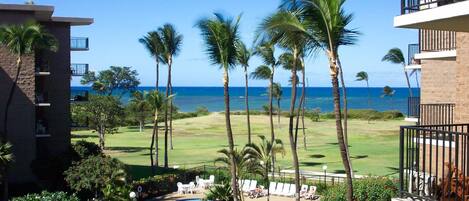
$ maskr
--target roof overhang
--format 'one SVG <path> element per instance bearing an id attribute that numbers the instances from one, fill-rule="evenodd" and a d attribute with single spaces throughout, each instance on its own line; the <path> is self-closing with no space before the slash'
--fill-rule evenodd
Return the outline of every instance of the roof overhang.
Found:
<path id="1" fill-rule="evenodd" d="M 434 8 L 394 17 L 394 26 L 400 28 L 426 29 L 437 30 L 442 30 L 462 32 L 469 32 L 469 1 L 463 1 L 459 2 Z"/>
<path id="2" fill-rule="evenodd" d="M 55 22 L 66 22 L 70 23 L 71 26 L 78 26 L 91 25 L 94 21 L 94 19 L 92 18 L 86 18 L 68 17 L 52 17 L 52 21 Z"/>

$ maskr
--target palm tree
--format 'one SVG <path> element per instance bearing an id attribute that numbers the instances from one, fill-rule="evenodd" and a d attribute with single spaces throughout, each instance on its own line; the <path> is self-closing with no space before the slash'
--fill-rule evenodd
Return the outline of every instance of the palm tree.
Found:
<path id="1" fill-rule="evenodd" d="M 269 119 L 271 134 L 271 141 L 275 140 L 275 135 L 273 121 L 273 83 L 276 66 L 280 65 L 275 57 L 275 51 L 274 44 L 270 42 L 264 42 L 257 47 L 255 54 L 261 57 L 265 65 L 259 66 L 255 71 L 260 70 L 258 76 L 254 76 L 255 78 L 260 79 L 269 79 Z"/>
<path id="2" fill-rule="evenodd" d="M 148 103 L 152 108 L 153 111 L 155 111 L 154 116 L 153 126 L 152 137 L 150 148 L 150 156 L 152 171 L 153 174 L 155 174 L 155 166 L 158 167 L 158 163 L 159 159 L 158 155 L 159 151 L 158 146 L 158 119 L 159 111 L 163 109 L 163 106 L 168 102 L 163 94 L 156 90 L 155 91 L 151 91 L 145 94 L 145 98 Z M 155 154 L 154 156 L 153 154 L 153 149 L 155 149 Z M 155 155 L 156 159 L 155 161 L 154 158 Z"/>
<path id="3" fill-rule="evenodd" d="M 160 34 L 163 48 L 162 56 L 165 62 L 168 66 L 168 76 L 166 90 L 166 100 L 173 94 L 172 89 L 171 74 L 172 70 L 173 58 L 179 54 L 182 44 L 183 36 L 176 31 L 175 27 L 171 24 L 166 24 L 161 27 L 158 30 Z M 164 163 L 164 167 L 168 168 L 168 152 L 167 148 L 168 142 L 168 129 L 170 136 L 170 143 L 171 149 L 173 149 L 172 136 L 172 119 L 173 107 L 172 100 L 169 100 L 169 109 L 167 106 L 165 109 L 165 142 Z M 168 125 L 168 109 L 170 110 L 169 115 L 169 128 Z"/>
<path id="4" fill-rule="evenodd" d="M 367 72 L 363 71 L 361 71 L 356 74 L 356 81 L 364 81 L 366 82 L 366 86 L 368 91 L 368 106 L 370 109 L 371 103 L 371 97 L 369 85 L 369 80 Z"/>
<path id="5" fill-rule="evenodd" d="M 282 87 L 281 87 L 280 83 L 274 83 L 273 86 L 272 94 L 275 99 L 276 99 L 277 104 L 277 108 L 278 124 L 279 129 L 280 127 L 280 122 L 281 112 L 281 108 L 280 104 L 283 93 Z"/>
<path id="6" fill-rule="evenodd" d="M 288 8 L 297 10 L 304 19 L 310 23 L 309 31 L 305 32 L 315 34 L 308 34 L 318 43 L 317 45 L 325 52 L 328 57 L 329 63 L 329 67 L 333 89 L 334 105 L 334 111 L 335 115 L 337 136 L 342 160 L 347 176 L 347 200 L 352 201 L 353 197 L 352 170 L 348 145 L 342 123 L 342 118 L 340 102 L 340 97 L 338 76 L 342 70 L 338 52 L 340 46 L 351 45 L 355 43 L 358 32 L 347 28 L 348 24 L 352 21 L 353 16 L 345 12 L 343 8 L 345 0 L 302 0 L 298 1 L 292 0 L 284 0 L 283 5 Z"/>
<path id="7" fill-rule="evenodd" d="M 41 51 L 52 51 L 54 52 L 58 50 L 58 43 L 56 38 L 45 30 L 42 26 L 35 22 L 31 21 L 18 25 L 9 25 L 0 27 L 0 44 L 6 47 L 11 53 L 15 55 L 17 59 L 16 64 L 16 73 L 8 94 L 5 109 L 3 121 L 3 128 L 0 134 L 2 143 L 6 143 L 6 141 L 8 130 L 8 116 L 9 110 L 18 81 L 22 66 L 23 58 L 28 55 Z M 8 180 L 7 167 L 4 171 L 4 175 L 3 179 L 4 183 L 4 187 L 3 200 L 7 200 L 8 196 Z"/>
<path id="8" fill-rule="evenodd" d="M 237 62 L 243 67 L 245 76 L 245 101 L 247 118 L 248 136 L 248 143 L 251 143 L 251 136 L 250 117 L 248 97 L 249 96 L 248 89 L 248 73 L 249 61 L 252 55 L 251 51 L 247 49 L 246 45 L 241 41 L 237 41 Z"/>
<path id="9" fill-rule="evenodd" d="M 274 140 L 273 142 L 266 139 L 265 136 L 260 136 L 258 137 L 262 140 L 261 141 L 259 145 L 251 143 L 246 145 L 246 149 L 248 153 L 252 156 L 258 161 L 259 161 L 263 171 L 262 171 L 261 175 L 264 177 L 265 183 L 269 184 L 269 177 L 268 172 L 271 168 L 274 156 L 277 154 L 282 153 L 280 154 L 285 154 L 285 150 L 282 141 L 278 139 Z M 270 193 L 268 187 L 268 195 L 267 200 L 269 200 Z M 275 173 L 273 170 L 272 174 L 272 178 Z"/>
<path id="10" fill-rule="evenodd" d="M 158 31 L 151 31 L 146 34 L 146 35 L 139 39 L 139 42 L 142 43 L 147 50 L 150 54 L 155 59 L 156 63 L 156 90 L 159 91 L 159 64 L 162 63 L 164 64 L 165 59 L 162 58 L 162 55 L 164 48 L 163 49 L 162 39 Z"/>
<path id="11" fill-rule="evenodd" d="M 394 64 L 398 64 L 402 65 L 406 79 L 407 84 L 409 92 L 409 97 L 413 97 L 413 94 L 412 89 L 410 83 L 409 76 L 405 68 L 406 64 L 405 58 L 400 48 L 393 48 L 388 51 L 388 52 L 382 59 L 382 61 L 386 61 Z"/>
<path id="12" fill-rule="evenodd" d="M 148 108 L 148 102 L 146 101 L 143 93 L 139 91 L 136 91 L 132 93 L 132 96 L 130 101 L 130 105 L 129 105 L 131 109 L 139 123 L 139 132 L 143 132 L 144 128 L 144 124 L 145 118 L 147 114 Z"/>
<path id="13" fill-rule="evenodd" d="M 234 157 L 234 143 L 231 125 L 230 113 L 229 90 L 229 70 L 233 68 L 236 64 L 236 42 L 239 41 L 239 26 L 240 16 L 235 20 L 232 18 L 226 17 L 216 12 L 212 18 L 204 18 L 197 22 L 197 26 L 200 30 L 206 47 L 205 50 L 212 64 L 218 65 L 223 69 L 224 73 L 223 79 L 224 89 L 225 113 L 227 138 L 229 147 L 229 152 L 231 156 L 231 164 L 235 164 Z M 233 188 L 233 201 L 239 201 L 239 194 L 236 180 L 237 176 L 237 170 L 235 165 L 231 165 L 231 184 Z"/>
<path id="14" fill-rule="evenodd" d="M 392 97 L 394 96 L 395 92 L 395 90 L 388 86 L 385 86 L 383 89 L 383 94 L 381 96 L 382 98 L 386 97 L 390 97 L 391 103 L 391 105 L 393 105 L 392 102 Z"/>

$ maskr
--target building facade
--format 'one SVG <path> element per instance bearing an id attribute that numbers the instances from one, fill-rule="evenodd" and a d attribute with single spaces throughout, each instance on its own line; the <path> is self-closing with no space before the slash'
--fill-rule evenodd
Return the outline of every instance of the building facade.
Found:
<path id="1" fill-rule="evenodd" d="M 27 21 L 33 20 L 39 23 L 58 40 L 59 47 L 57 52 L 42 51 L 27 55 L 23 59 L 18 81 L 9 111 L 7 139 L 13 146 L 14 162 L 9 171 L 9 180 L 13 183 L 20 183 L 36 181 L 37 179 L 32 172 L 31 166 L 33 161 L 40 158 L 54 157 L 63 153 L 69 149 L 71 141 L 70 128 L 70 103 L 71 99 L 70 80 L 73 75 L 80 75 L 88 69 L 87 65 L 71 65 L 71 51 L 80 51 L 88 49 L 88 38 L 74 38 L 70 36 L 72 26 L 78 26 L 89 25 L 93 23 L 93 18 L 81 18 L 59 17 L 53 16 L 54 6 L 0 4 L 0 25 L 22 24 Z M 17 70 L 16 65 L 16 56 L 4 47 L 0 47 L 0 112 L 3 119 L 8 92 L 12 85 Z M 3 120 L 0 125 L 3 129 Z"/>

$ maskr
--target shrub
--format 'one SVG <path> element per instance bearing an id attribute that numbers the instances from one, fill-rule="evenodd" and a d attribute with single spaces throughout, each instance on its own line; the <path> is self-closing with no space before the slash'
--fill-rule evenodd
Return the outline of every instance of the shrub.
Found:
<path id="1" fill-rule="evenodd" d="M 102 151 L 97 144 L 90 142 L 86 142 L 88 141 L 81 140 L 72 145 L 73 148 L 77 155 L 82 159 L 86 158 L 90 156 L 95 156 L 102 155 Z"/>
<path id="2" fill-rule="evenodd" d="M 232 193 L 232 189 L 230 184 L 228 183 L 223 183 L 220 185 L 215 186 L 208 191 L 204 200 L 212 200 L 227 201 L 231 201 L 233 200 Z"/>
<path id="3" fill-rule="evenodd" d="M 131 180 L 128 176 L 125 164 L 116 159 L 111 158 L 106 156 L 91 156 L 75 164 L 66 171 L 64 172 L 65 178 L 71 189 L 75 190 L 77 192 L 86 197 L 89 196 L 94 195 L 98 197 L 102 197 L 105 188 L 109 185 L 114 188 L 125 186 L 128 180 Z"/>
<path id="4" fill-rule="evenodd" d="M 204 116 L 209 114 L 209 111 L 207 107 L 203 106 L 198 106 L 200 107 L 197 107 L 195 112 L 197 115 L 198 116 Z"/>
<path id="5" fill-rule="evenodd" d="M 63 192 L 50 192 L 44 191 L 40 194 L 29 194 L 22 197 L 13 198 L 12 201 L 60 201 L 79 201 L 79 199 L 74 195 L 68 195 L 67 193 Z"/>
<path id="6" fill-rule="evenodd" d="M 377 119 L 385 120 L 401 118 L 404 116 L 401 112 L 397 111 L 386 111 L 380 112 L 376 110 L 364 109 L 366 110 L 360 109 L 350 109 L 348 112 L 348 118 L 353 119 L 358 119 L 371 121 L 369 120 L 379 120 Z M 327 119 L 334 119 L 335 117 L 333 112 L 329 112 L 329 113 L 322 114 L 321 117 Z"/>
<path id="7" fill-rule="evenodd" d="M 370 177 L 354 181 L 354 200 L 359 201 L 386 201 L 390 200 L 397 195 L 397 184 L 391 180 L 387 178 L 381 177 Z M 339 185 L 328 188 L 325 193 L 321 200 L 326 201 L 346 201 L 346 184 L 339 184 Z"/>

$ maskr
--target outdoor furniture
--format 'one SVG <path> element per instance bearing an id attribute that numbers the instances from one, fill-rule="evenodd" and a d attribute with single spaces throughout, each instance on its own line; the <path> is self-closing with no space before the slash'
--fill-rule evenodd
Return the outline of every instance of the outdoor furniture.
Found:
<path id="1" fill-rule="evenodd" d="M 285 196 L 290 197 L 294 197 L 296 193 L 296 185 L 294 184 L 293 183 L 290 187 L 289 192 L 284 195 Z"/>
<path id="2" fill-rule="evenodd" d="M 300 191 L 300 197 L 305 197 L 305 195 L 308 191 L 308 185 L 302 185 Z"/>
<path id="3" fill-rule="evenodd" d="M 177 186 L 178 188 L 177 193 L 179 194 L 183 194 L 184 192 L 184 188 L 183 190 L 182 183 L 181 182 L 177 182 Z"/>
<path id="4" fill-rule="evenodd" d="M 317 188 L 316 186 L 310 186 L 310 190 L 306 193 L 305 192 L 304 198 L 310 200 L 315 200 L 319 198 L 320 197 L 316 196 L 316 192 Z"/>
<path id="5" fill-rule="evenodd" d="M 284 183 L 278 183 L 276 187 L 275 191 L 271 192 L 272 195 L 281 195 L 282 191 L 283 191 Z"/>
<path id="6" fill-rule="evenodd" d="M 250 182 L 252 181 L 248 180 L 242 180 L 244 181 L 243 184 L 242 189 L 240 189 L 244 192 L 249 192 Z"/>
<path id="7" fill-rule="evenodd" d="M 275 192 L 277 184 L 276 182 L 270 182 L 269 188 L 269 192 L 271 195 L 274 191 Z M 264 193 L 267 194 L 267 192 Z"/>
<path id="8" fill-rule="evenodd" d="M 189 184 L 183 184 L 180 182 L 178 182 L 177 185 L 178 188 L 177 193 L 180 194 L 184 194 L 189 193 L 193 194 L 195 191 L 195 186 L 194 182 L 190 182 Z"/>
<path id="9" fill-rule="evenodd" d="M 284 186 L 282 192 L 278 195 L 284 196 L 288 196 L 288 195 L 290 192 L 290 188 L 291 184 L 284 184 Z"/>

